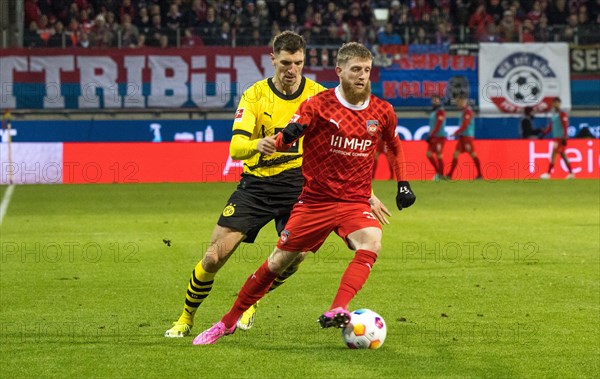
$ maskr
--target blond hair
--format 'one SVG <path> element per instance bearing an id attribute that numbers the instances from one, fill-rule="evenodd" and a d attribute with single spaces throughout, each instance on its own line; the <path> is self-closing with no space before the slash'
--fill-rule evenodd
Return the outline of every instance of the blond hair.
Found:
<path id="1" fill-rule="evenodd" d="M 350 42 L 342 45 L 339 49 L 337 55 L 337 64 L 338 66 L 342 65 L 346 63 L 350 60 L 354 58 L 359 58 L 373 61 L 373 56 L 369 49 L 363 45 L 357 42 Z"/>

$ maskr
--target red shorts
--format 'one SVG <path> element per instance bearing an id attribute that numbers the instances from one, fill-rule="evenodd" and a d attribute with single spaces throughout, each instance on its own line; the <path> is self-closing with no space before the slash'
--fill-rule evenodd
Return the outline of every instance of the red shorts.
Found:
<path id="1" fill-rule="evenodd" d="M 473 152 L 474 150 L 474 144 L 473 146 L 474 139 L 473 137 L 463 136 L 459 136 L 459 138 L 458 142 L 455 149 L 461 153 L 468 152 Z"/>
<path id="2" fill-rule="evenodd" d="M 555 138 L 554 141 L 554 150 L 556 154 L 561 154 L 566 151 L 565 150 L 567 145 L 567 141 L 566 138 Z"/>
<path id="3" fill-rule="evenodd" d="M 431 137 L 429 141 L 428 147 L 428 151 L 432 152 L 433 153 L 438 153 L 438 154 L 442 152 L 446 139 L 447 138 L 441 137 Z"/>
<path id="4" fill-rule="evenodd" d="M 285 228 L 281 234 L 277 246 L 281 250 L 293 252 L 317 251 L 332 231 L 337 234 L 348 243 L 346 237 L 353 232 L 368 227 L 376 227 L 381 229 L 379 222 L 372 213 L 370 205 L 365 203 L 350 203 L 336 202 L 314 203 L 309 204 L 298 202 L 294 207 Z"/>

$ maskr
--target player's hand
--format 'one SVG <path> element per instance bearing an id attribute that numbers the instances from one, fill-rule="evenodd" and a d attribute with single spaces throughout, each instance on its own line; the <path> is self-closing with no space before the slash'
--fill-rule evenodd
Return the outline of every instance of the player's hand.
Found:
<path id="1" fill-rule="evenodd" d="M 369 201 L 371 208 L 372 212 L 376 217 L 381 224 L 385 225 L 390 224 L 386 216 L 391 216 L 391 212 L 387 208 L 373 193 Z"/>
<path id="2" fill-rule="evenodd" d="M 272 155 L 276 151 L 275 146 L 275 136 L 268 136 L 259 140 L 258 143 L 257 148 L 259 152 L 268 156 Z"/>
<path id="3" fill-rule="evenodd" d="M 299 138 L 302 134 L 307 126 L 306 124 L 293 123 L 289 123 L 282 132 L 283 136 L 282 139 L 285 144 L 289 144 L 293 142 Z"/>
<path id="4" fill-rule="evenodd" d="M 396 203 L 399 210 L 410 207 L 416 201 L 416 197 L 412 191 L 410 185 L 408 181 L 399 181 L 398 184 L 398 190 L 396 198 Z"/>

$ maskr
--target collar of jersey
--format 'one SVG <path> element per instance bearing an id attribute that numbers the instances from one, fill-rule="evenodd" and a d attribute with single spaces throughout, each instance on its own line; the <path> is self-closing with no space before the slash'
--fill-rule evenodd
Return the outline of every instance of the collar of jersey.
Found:
<path id="1" fill-rule="evenodd" d="M 335 93 L 336 97 L 341 104 L 345 107 L 352 110 L 363 110 L 367 108 L 370 102 L 370 95 L 369 98 L 361 105 L 355 105 L 350 103 L 343 98 L 340 92 L 340 86 L 338 85 L 335 89 Z"/>
<path id="2" fill-rule="evenodd" d="M 283 100 L 292 100 L 296 99 L 301 96 L 304 90 L 306 82 L 306 79 L 303 75 L 301 78 L 301 82 L 297 91 L 290 95 L 286 95 L 286 94 L 278 90 L 273 82 L 273 78 L 268 78 L 267 82 L 268 82 L 269 87 L 273 93 Z"/>

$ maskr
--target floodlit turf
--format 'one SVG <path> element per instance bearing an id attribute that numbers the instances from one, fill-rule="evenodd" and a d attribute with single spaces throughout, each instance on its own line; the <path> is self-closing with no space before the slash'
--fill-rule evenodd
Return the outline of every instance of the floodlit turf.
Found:
<path id="1" fill-rule="evenodd" d="M 552 181 L 536 182 L 413 182 L 418 199 L 413 208 L 394 213 L 391 225 L 384 227 L 383 250 L 367 284 L 350 305 L 352 309 L 367 307 L 381 314 L 388 323 L 388 336 L 381 350 L 361 351 L 345 349 L 339 330 L 318 330 L 316 319 L 329 306 L 351 254 L 335 235 L 318 254 L 309 256 L 295 277 L 260 302 L 255 329 L 229 336 L 213 346 L 193 347 L 192 338 L 166 339 L 162 334 L 179 315 L 189 274 L 209 240 L 212 228 L 234 184 L 76 185 L 16 186 L 1 228 L 0 376 L 4 378 L 125 377 L 253 378 L 436 377 L 451 378 L 598 377 L 600 349 L 600 246 L 600 188 L 598 180 Z M 267 256 L 276 240 L 272 225 L 260 234 L 256 245 L 244 245 L 217 276 L 213 292 L 199 310 L 193 337 L 229 309 L 241 284 Z M 375 190 L 391 209 L 394 204 L 395 184 L 377 181 Z"/>

